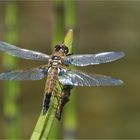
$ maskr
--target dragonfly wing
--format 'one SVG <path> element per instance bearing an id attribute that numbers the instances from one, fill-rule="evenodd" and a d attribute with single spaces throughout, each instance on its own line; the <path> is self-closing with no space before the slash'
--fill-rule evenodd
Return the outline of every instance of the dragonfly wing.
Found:
<path id="1" fill-rule="evenodd" d="M 13 71 L 5 72 L 0 74 L 0 80 L 15 80 L 19 81 L 24 80 L 39 80 L 45 77 L 46 75 L 47 77 L 48 69 L 44 68 L 35 68 L 27 71 L 17 70 L 19 71 Z"/>
<path id="2" fill-rule="evenodd" d="M 66 57 L 64 61 L 65 64 L 71 64 L 77 66 L 83 66 L 94 65 L 98 64 L 105 63 L 117 60 L 123 57 L 124 55 L 124 53 L 122 52 L 104 52 L 102 53 L 97 54 L 93 54 L 77 55 L 71 55 Z"/>
<path id="3" fill-rule="evenodd" d="M 67 85 L 82 86 L 106 86 L 113 85 L 115 86 L 123 84 L 123 81 L 107 76 L 95 74 L 89 74 L 75 70 L 70 70 L 62 69 L 59 75 L 59 80 L 62 84 Z"/>
<path id="4" fill-rule="evenodd" d="M 9 44 L 5 42 L 0 41 L 0 51 L 3 51 L 11 55 L 25 59 L 38 60 L 42 61 L 46 61 L 48 60 L 50 56 L 47 55 L 42 53 L 30 50 L 19 48 L 13 45 Z"/>

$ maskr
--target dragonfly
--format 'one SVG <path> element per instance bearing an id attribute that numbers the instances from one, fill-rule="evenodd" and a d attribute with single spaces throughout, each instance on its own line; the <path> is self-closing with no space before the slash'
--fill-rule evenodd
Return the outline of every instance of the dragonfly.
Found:
<path id="1" fill-rule="evenodd" d="M 55 45 L 54 49 L 51 55 L 49 55 L 39 52 L 31 50 L 23 49 L 2 41 L 0 41 L 0 51 L 6 52 L 7 54 L 21 58 L 26 59 L 39 61 L 43 61 L 47 64 L 34 68 L 27 70 L 18 70 L 5 72 L 0 74 L 0 80 L 15 80 L 19 81 L 24 80 L 38 80 L 42 79 L 46 77 L 45 91 L 43 103 L 43 114 L 44 116 L 47 112 L 49 108 L 51 100 L 51 96 L 52 96 L 56 87 L 56 82 L 59 81 L 64 87 L 61 96 L 61 102 L 58 109 L 57 114 L 57 118 L 60 120 L 63 107 L 69 99 L 70 93 L 71 88 L 74 86 L 110 86 L 110 85 L 114 86 L 118 86 L 123 84 L 123 81 L 118 79 L 107 76 L 96 74 L 91 74 L 77 70 L 71 69 L 70 70 L 69 65 L 79 66 L 82 67 L 91 65 L 95 65 L 114 61 L 124 57 L 124 53 L 120 51 L 119 52 L 113 51 L 109 52 L 105 52 L 94 54 L 71 54 L 69 53 L 69 49 L 66 45 L 62 43 L 62 44 Z"/>

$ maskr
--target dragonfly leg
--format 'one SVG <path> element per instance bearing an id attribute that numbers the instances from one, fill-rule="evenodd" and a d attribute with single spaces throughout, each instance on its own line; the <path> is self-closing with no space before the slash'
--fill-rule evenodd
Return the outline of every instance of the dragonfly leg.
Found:
<path id="1" fill-rule="evenodd" d="M 72 88 L 72 86 L 65 85 L 61 94 L 60 105 L 59 103 L 58 108 L 56 113 L 56 117 L 59 121 L 61 119 L 63 108 L 68 101 L 69 101 L 70 91 Z"/>
<path id="2" fill-rule="evenodd" d="M 46 95 L 45 93 L 45 96 L 43 104 L 43 115 L 45 115 L 46 114 L 49 107 L 50 99 L 52 94 L 51 93 L 47 93 Z"/>

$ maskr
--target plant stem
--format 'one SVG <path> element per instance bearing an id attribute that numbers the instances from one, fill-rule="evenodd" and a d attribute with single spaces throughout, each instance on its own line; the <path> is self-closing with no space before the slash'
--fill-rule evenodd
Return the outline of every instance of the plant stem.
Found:
<path id="1" fill-rule="evenodd" d="M 5 125 L 5 137 L 8 139 L 19 139 L 21 134 L 20 133 L 21 128 L 20 123 L 21 114 L 20 109 L 19 101 L 20 95 L 20 87 L 18 82 L 12 81 L 6 81 L 5 84 L 4 103 L 4 107 Z M 16 2 L 12 2 L 8 1 L 6 4 L 5 15 L 5 25 L 6 29 L 5 36 L 5 41 L 10 43 L 13 44 L 17 44 L 18 40 L 17 21 L 18 17 L 17 12 L 17 7 Z M 16 58 L 6 54 L 4 54 L 3 59 L 3 64 L 6 70 L 9 70 L 14 69 L 18 67 L 18 61 Z"/>
<path id="2" fill-rule="evenodd" d="M 53 36 L 52 45 L 52 49 L 54 49 L 54 45 L 62 43 L 62 41 L 64 38 L 64 9 L 63 0 L 56 0 L 58 1 L 53 1 L 54 10 L 53 21 Z"/>
<path id="3" fill-rule="evenodd" d="M 39 117 L 36 125 L 32 135 L 31 138 L 31 140 L 35 140 L 33 139 L 39 140 L 43 140 L 48 139 L 49 135 L 50 132 L 52 127 L 55 116 L 56 109 L 57 103 L 57 102 L 56 98 L 52 97 L 54 98 L 51 98 L 51 103 L 49 108 L 46 114 L 47 115 L 43 115 L 42 110 L 40 115 Z M 61 93 L 62 89 L 62 86 L 57 82 L 56 88 L 58 88 L 54 91 L 56 92 L 58 92 L 53 94 L 57 94 Z"/>
<path id="4" fill-rule="evenodd" d="M 35 140 L 33 139 L 40 140 L 44 140 L 50 138 L 50 133 L 52 129 L 54 120 L 55 118 L 55 114 L 57 110 L 58 103 L 58 99 L 55 98 L 57 97 L 52 96 L 50 106 L 46 114 L 47 115 L 43 115 L 41 111 L 41 113 L 38 120 L 32 135 L 31 138 L 31 140 Z M 57 81 L 56 85 L 56 89 L 53 93 L 53 95 L 58 95 L 62 93 L 63 85 L 59 83 L 61 82 Z M 73 36 L 72 30 L 68 31 L 68 32 L 64 40 L 65 40 L 64 43 L 69 44 L 69 42 L 73 42 L 70 40 L 72 40 L 72 36 Z M 56 121 L 55 123 L 57 123 Z"/>

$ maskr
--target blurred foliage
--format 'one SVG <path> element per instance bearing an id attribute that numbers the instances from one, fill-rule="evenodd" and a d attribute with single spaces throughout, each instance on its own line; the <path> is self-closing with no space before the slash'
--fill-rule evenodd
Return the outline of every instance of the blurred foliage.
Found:
<path id="1" fill-rule="evenodd" d="M 5 138 L 10 139 L 19 139 L 21 136 L 21 126 L 20 121 L 21 117 L 19 100 L 20 96 L 20 86 L 18 82 L 12 81 L 5 81 L 4 90 L 4 103 L 3 108 L 4 108 L 5 126 Z M 6 42 L 8 42 L 12 44 L 17 44 L 18 40 L 18 11 L 16 2 L 6 2 L 5 11 L 5 26 L 6 28 L 5 35 L 4 37 Z M 4 53 L 3 59 L 3 63 L 5 70 L 8 70 L 13 69 L 18 67 L 18 63 L 17 59 L 9 55 L 5 54 Z"/>

